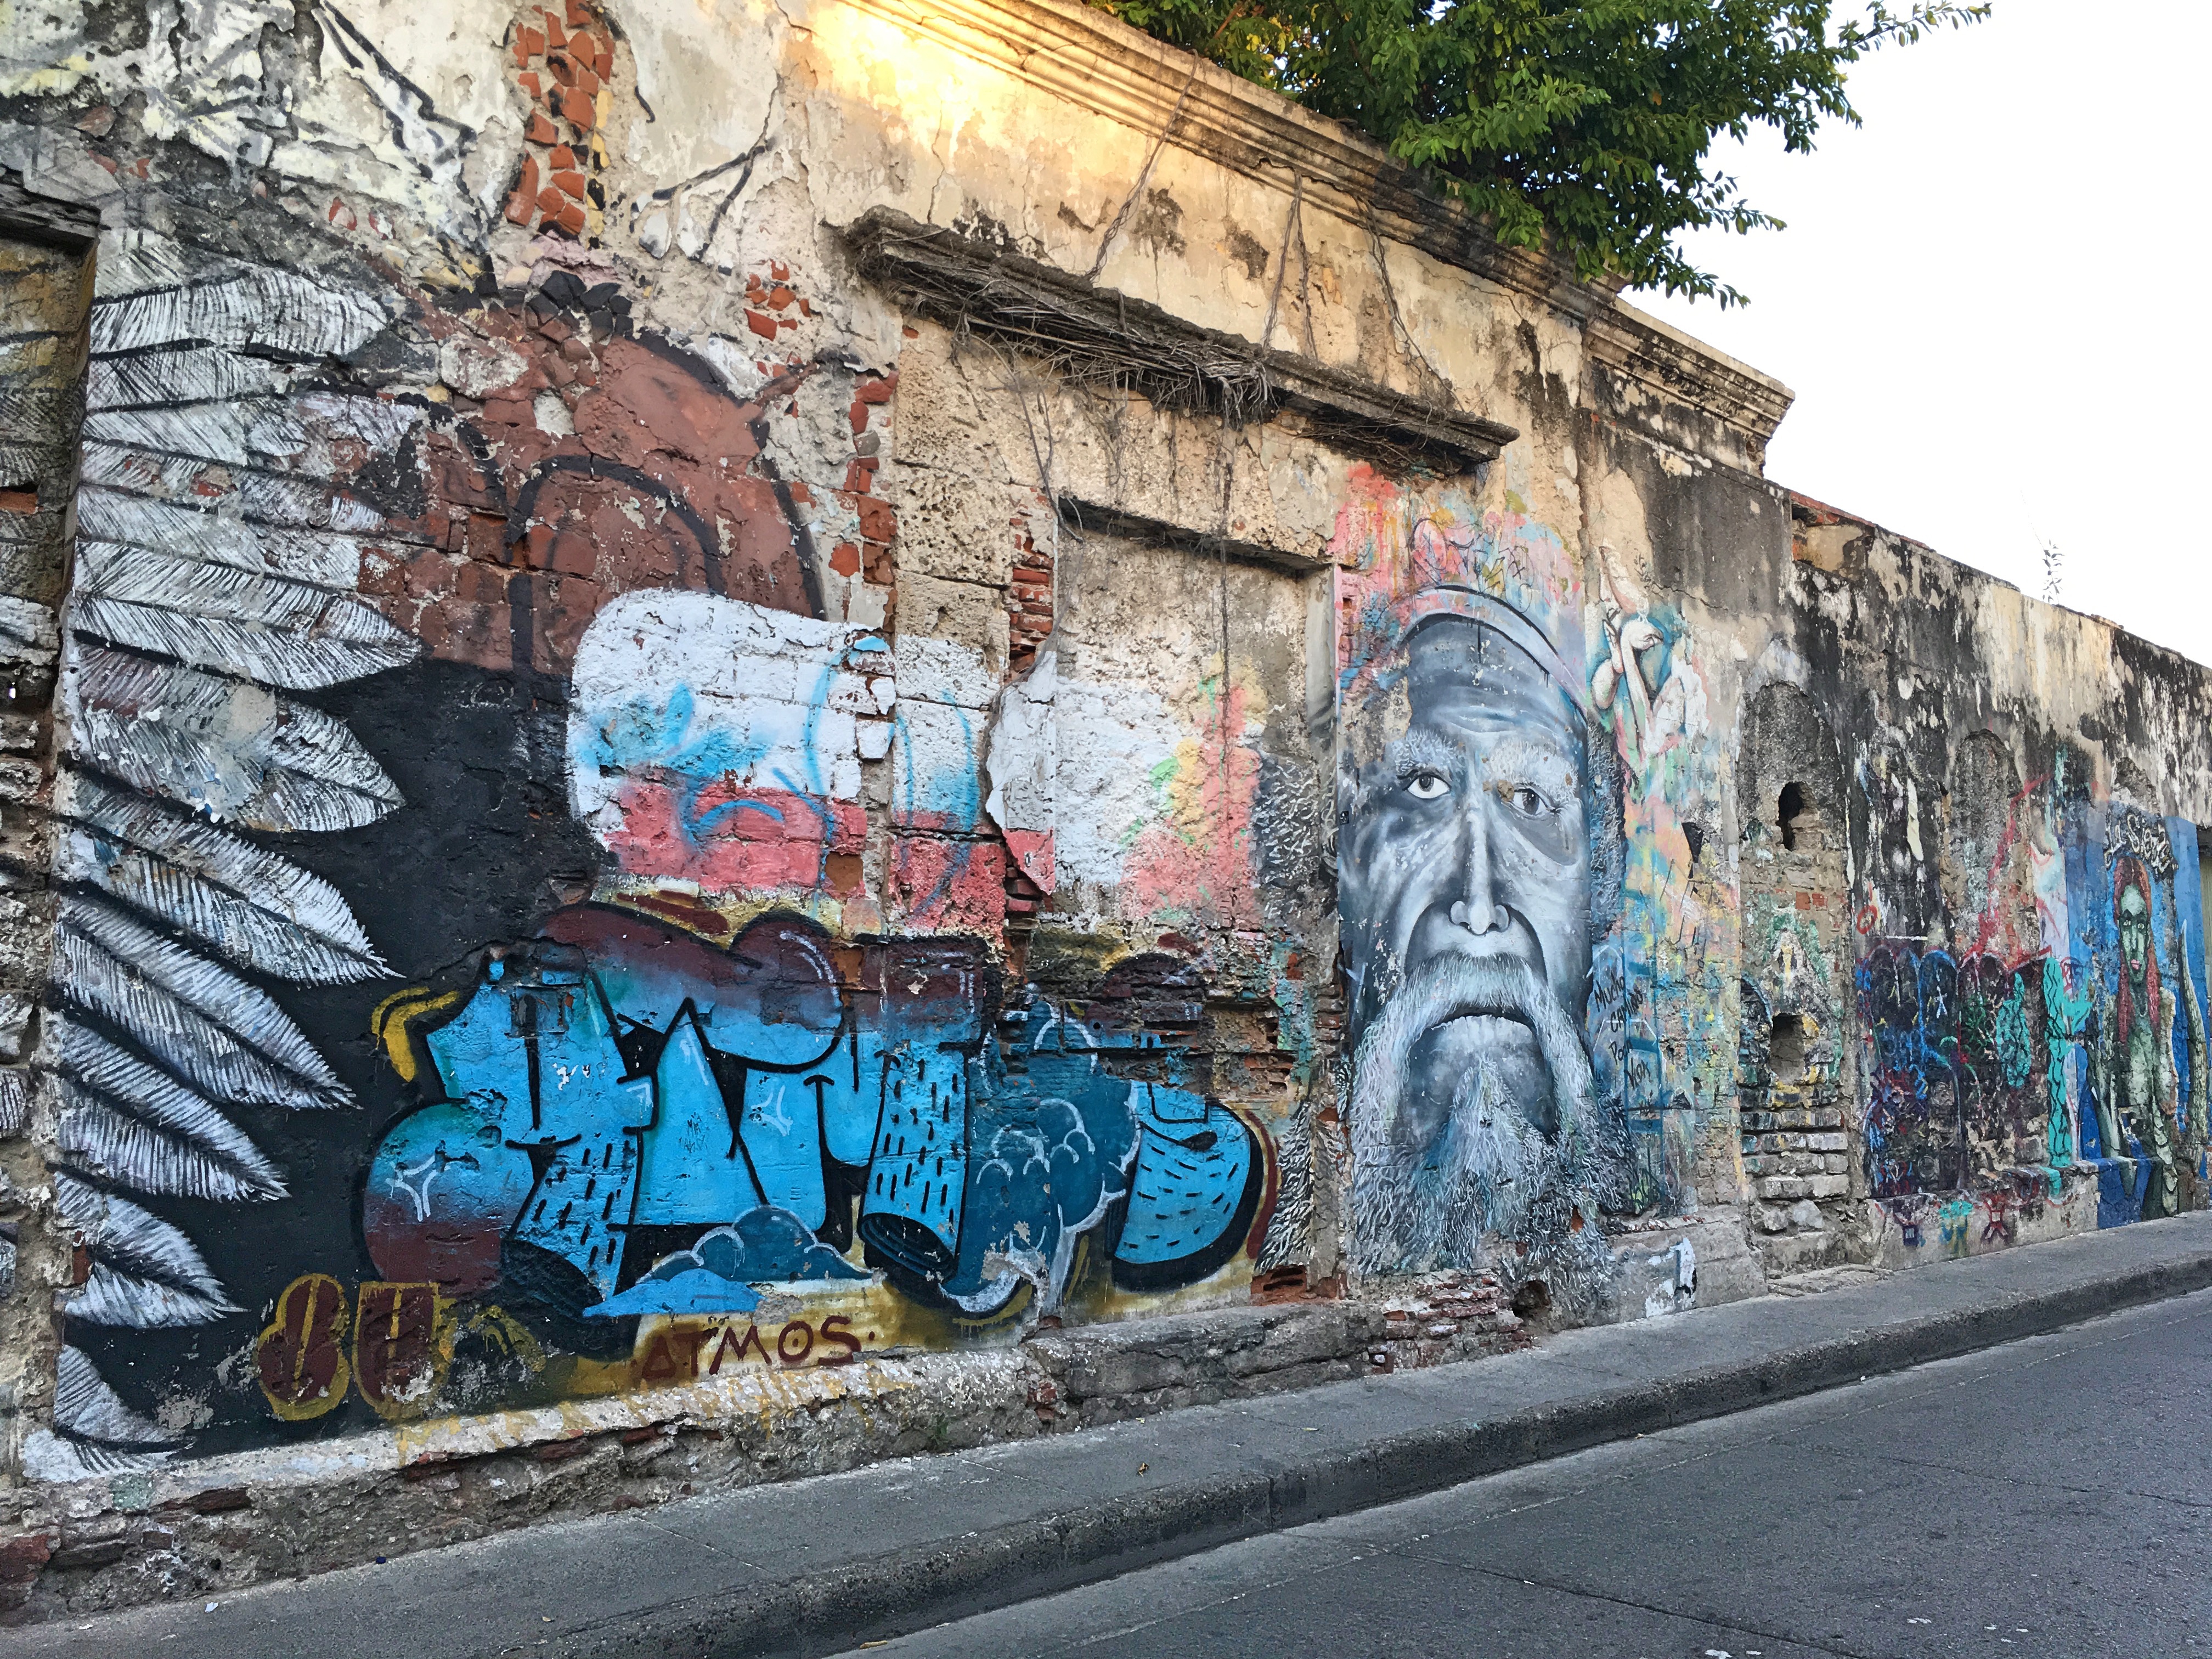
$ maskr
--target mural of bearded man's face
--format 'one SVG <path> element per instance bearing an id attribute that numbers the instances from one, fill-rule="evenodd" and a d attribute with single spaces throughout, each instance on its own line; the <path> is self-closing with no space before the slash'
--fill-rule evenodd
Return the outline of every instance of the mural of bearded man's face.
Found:
<path id="1" fill-rule="evenodd" d="M 1592 960 L 1591 756 L 1582 713 L 1566 696 L 1540 637 L 1508 614 L 1500 627 L 1456 615 L 1422 624 L 1407 644 L 1402 689 L 1407 725 L 1352 778 L 1339 848 L 1340 901 L 1357 1060 L 1352 1127 L 1372 1212 L 1359 1218 L 1371 1268 L 1472 1262 L 1480 1231 L 1523 1223 L 1560 1166 L 1567 1140 L 1592 1113 L 1592 1074 L 1583 1032 Z"/>

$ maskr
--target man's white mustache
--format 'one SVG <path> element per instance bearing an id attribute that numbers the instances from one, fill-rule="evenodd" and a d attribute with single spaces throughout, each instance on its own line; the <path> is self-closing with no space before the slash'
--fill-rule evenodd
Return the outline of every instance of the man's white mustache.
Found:
<path id="1" fill-rule="evenodd" d="M 1475 1266 L 1485 1231 L 1526 1237 L 1532 1249 L 1566 1240 L 1583 1165 L 1595 1153 L 1595 1079 L 1579 1034 L 1548 986 L 1518 958 L 1452 955 L 1435 958 L 1411 974 L 1366 1032 L 1356 1057 L 1351 1113 L 1356 1260 L 1362 1271 L 1380 1273 Z M 1413 1050 L 1423 1037 L 1452 1019 L 1482 1016 L 1507 1018 L 1525 1024 L 1534 1034 L 1552 1081 L 1559 1130 L 1556 1144 L 1534 1127 L 1510 1101 L 1480 1097 L 1486 1071 L 1479 1067 L 1463 1080 L 1438 1143 L 1413 1144 L 1401 1133 Z"/>

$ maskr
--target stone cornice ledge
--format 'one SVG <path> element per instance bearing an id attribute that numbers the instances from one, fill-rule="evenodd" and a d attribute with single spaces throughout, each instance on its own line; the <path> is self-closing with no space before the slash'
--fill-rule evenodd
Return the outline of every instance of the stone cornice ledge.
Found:
<path id="1" fill-rule="evenodd" d="M 1152 135 L 1174 124 L 1169 139 L 1180 148 L 1285 191 L 1303 179 L 1306 206 L 1380 234 L 1583 321 L 1598 360 L 1740 430 L 1759 456 L 1794 397 L 1785 386 L 1617 301 L 1614 286 L 1577 283 L 1568 265 L 1540 252 L 1502 246 L 1474 216 L 1421 188 L 1413 170 L 1350 129 L 1148 35 L 1078 0 L 847 0 L 848 3 L 1018 77 L 1067 102 Z"/>
<path id="2" fill-rule="evenodd" d="M 966 330 L 1053 364 L 1066 382 L 1109 385 L 1140 392 L 1158 407 L 1214 413 L 1235 423 L 1285 418 L 1322 442 L 1351 455 L 1461 471 L 1495 459 L 1520 433 L 1509 424 L 1382 387 L 1341 369 L 1193 324 L 1149 302 L 1125 295 L 1004 247 L 913 220 L 892 210 L 875 207 L 847 228 L 843 236 L 857 270 L 908 305 L 951 327 Z"/>

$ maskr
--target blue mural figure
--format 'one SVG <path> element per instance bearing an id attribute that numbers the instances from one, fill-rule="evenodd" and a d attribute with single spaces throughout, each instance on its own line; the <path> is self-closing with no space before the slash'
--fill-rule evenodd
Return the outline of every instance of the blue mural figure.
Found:
<path id="1" fill-rule="evenodd" d="M 1033 1311 L 1056 1310 L 1088 1240 L 1116 1284 L 1152 1289 L 1204 1279 L 1247 1242 L 1266 1183 L 1265 1142 L 1237 1113 L 1206 1094 L 1193 1045 L 1161 1037 L 1162 996 L 1176 1036 L 1200 1035 L 1204 999 L 1187 963 L 1139 957 L 1101 981 L 1095 1022 L 1042 996 L 999 1019 L 995 981 L 978 945 L 936 938 L 853 947 L 843 979 L 814 925 L 781 915 L 757 920 L 724 948 L 651 918 L 610 906 L 578 906 L 551 917 L 541 938 L 489 957 L 464 997 L 425 1000 L 416 1032 L 428 1100 L 388 1130 L 372 1160 L 362 1223 L 380 1270 L 436 1279 L 456 1296 L 491 1291 L 550 1312 L 583 1344 L 634 1315 L 749 1310 L 761 1283 L 829 1284 L 881 1274 L 915 1300 L 970 1319 L 1000 1316 L 1028 1291 Z M 444 1171 L 441 1207 L 399 1201 L 428 1171 Z"/>

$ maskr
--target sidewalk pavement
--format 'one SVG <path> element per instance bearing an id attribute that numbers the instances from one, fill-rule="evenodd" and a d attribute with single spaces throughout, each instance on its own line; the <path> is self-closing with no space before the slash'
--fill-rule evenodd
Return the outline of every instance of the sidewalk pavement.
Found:
<path id="1" fill-rule="evenodd" d="M 1443 1489 L 1485 1474 L 2035 1334 L 2113 1310 L 2212 1286 L 2212 1213 L 2200 1213 L 1898 1273 L 1851 1275 L 1820 1294 L 1775 1295 L 1632 1324 L 1559 1333 L 1529 1352 L 1227 1404 L 580 1521 L 556 1522 L 228 1597 L 0 1632 L 0 1652 L 26 1659 L 151 1656 L 153 1659 L 474 1659 L 507 1654 L 560 1659 L 733 1659 L 757 1654 L 822 1655 L 1267 1532 Z"/>

